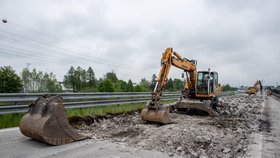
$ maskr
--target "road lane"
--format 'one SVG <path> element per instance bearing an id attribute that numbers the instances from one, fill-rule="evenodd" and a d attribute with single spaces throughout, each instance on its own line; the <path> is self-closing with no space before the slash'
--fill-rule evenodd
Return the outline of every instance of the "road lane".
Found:
<path id="1" fill-rule="evenodd" d="M 102 158 L 129 158 L 133 157 L 137 158 L 152 157 L 161 157 L 165 158 L 169 157 L 168 154 L 160 152 L 155 151 L 143 150 L 131 147 L 128 146 L 122 143 L 114 143 L 107 141 L 102 141 L 91 139 L 76 142 L 60 146 L 52 146 L 42 143 L 33 140 L 26 137 L 21 134 L 18 128 L 12 128 L 0 130 L 0 157 L 3 158 L 74 158 L 78 157 L 89 158 L 95 157 Z"/>
<path id="2" fill-rule="evenodd" d="M 264 124 L 262 127 L 263 134 L 262 149 L 262 158 L 269 157 L 269 158 L 273 157 L 277 158 L 280 157 L 280 100 L 277 98 L 273 97 L 269 97 L 265 99 L 265 106 L 263 114 Z"/>

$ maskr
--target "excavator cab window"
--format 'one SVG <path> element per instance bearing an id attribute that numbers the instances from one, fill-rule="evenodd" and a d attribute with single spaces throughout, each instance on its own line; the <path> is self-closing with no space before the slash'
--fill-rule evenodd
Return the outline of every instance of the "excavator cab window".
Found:
<path id="1" fill-rule="evenodd" d="M 201 71 L 203 72 L 198 72 L 197 79 L 197 93 L 204 94 L 208 94 L 208 89 L 209 81 L 211 78 L 211 76 L 209 76 L 209 72 L 207 71 Z"/>
<path id="2" fill-rule="evenodd" d="M 217 85 L 218 87 L 218 74 L 215 72 L 210 72 L 210 75 L 208 71 L 200 71 L 199 73 L 198 71 L 197 80 L 197 93 L 202 94 L 214 93 L 216 90 Z"/>

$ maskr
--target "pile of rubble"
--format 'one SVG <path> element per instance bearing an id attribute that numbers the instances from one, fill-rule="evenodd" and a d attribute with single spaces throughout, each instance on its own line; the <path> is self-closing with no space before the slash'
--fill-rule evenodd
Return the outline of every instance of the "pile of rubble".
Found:
<path id="1" fill-rule="evenodd" d="M 173 123 L 165 125 L 149 124 L 143 121 L 139 117 L 139 112 L 134 111 L 132 113 L 100 118 L 101 117 L 92 117 L 85 119 L 78 119 L 80 123 L 79 131 L 91 136 L 92 139 L 107 140 L 139 148 L 158 151 L 165 152 L 170 156 L 176 155 L 186 157 L 240 157 L 245 155 L 246 153 L 249 142 L 249 135 L 253 132 L 258 132 L 259 128 L 261 113 L 263 99 L 261 97 L 253 96 L 234 95 L 222 97 L 222 100 L 224 107 L 221 111 L 221 117 L 199 116 L 193 116 L 177 113 L 176 111 L 170 114 Z"/>

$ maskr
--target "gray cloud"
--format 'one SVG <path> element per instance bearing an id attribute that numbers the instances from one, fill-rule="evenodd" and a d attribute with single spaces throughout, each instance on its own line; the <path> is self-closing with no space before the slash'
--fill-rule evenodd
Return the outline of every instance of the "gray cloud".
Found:
<path id="1" fill-rule="evenodd" d="M 119 78 L 126 80 L 130 78 L 136 82 L 145 77 L 150 79 L 153 73 L 158 74 L 161 54 L 167 47 L 172 47 L 183 56 L 198 61 L 198 68 L 205 70 L 209 67 L 219 73 L 221 83 L 228 83 L 236 86 L 241 85 L 251 85 L 258 79 L 265 80 L 265 84 L 276 84 L 279 80 L 279 70 L 278 66 L 280 46 L 278 42 L 280 37 L 279 2 L 275 0 L 261 1 L 245 1 L 241 0 L 231 1 L 216 0 L 212 1 L 203 0 L 173 1 L 167 0 L 163 1 L 159 0 L 154 1 L 142 0 L 131 1 L 127 0 L 121 1 L 112 0 L 98 1 L 55 1 L 51 0 L 39 1 L 32 0 L 16 1 L 3 0 L 0 7 L 0 15 L 21 26 L 52 36 L 50 37 L 9 24 L 0 24 L 0 36 L 4 35 L 18 40 L 18 44 L 26 45 L 24 39 L 1 32 L 3 30 L 46 43 L 41 45 L 36 42 L 28 43 L 36 48 L 20 47 L 14 43 L 9 43 L 4 39 L 0 37 L 0 47 L 9 46 L 17 47 L 30 54 L 34 58 L 22 57 L 13 57 L 13 55 L 3 55 L 0 59 L 0 66 L 7 65 L 12 65 L 19 73 L 27 63 L 41 70 L 54 72 L 60 80 L 67 71 L 70 65 L 86 67 L 92 66 L 98 77 L 102 77 L 105 72 L 113 70 L 118 74 Z M 33 59 L 43 54 L 57 62 L 41 61 Z M 180 77 L 181 71 L 173 68 L 169 77 Z"/>

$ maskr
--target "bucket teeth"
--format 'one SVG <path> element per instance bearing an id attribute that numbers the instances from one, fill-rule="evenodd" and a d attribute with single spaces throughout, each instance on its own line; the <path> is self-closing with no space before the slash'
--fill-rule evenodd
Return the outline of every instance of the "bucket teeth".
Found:
<path id="1" fill-rule="evenodd" d="M 88 138 L 87 137 L 78 133 L 70 124 L 66 116 L 62 98 L 61 96 L 57 96 L 51 97 L 49 95 L 45 95 L 40 97 L 34 102 L 30 104 L 28 113 L 25 114 L 21 120 L 19 128 L 22 134 L 26 136 L 45 143 L 53 145 L 60 145 L 69 143 L 75 141 L 80 140 Z"/>

